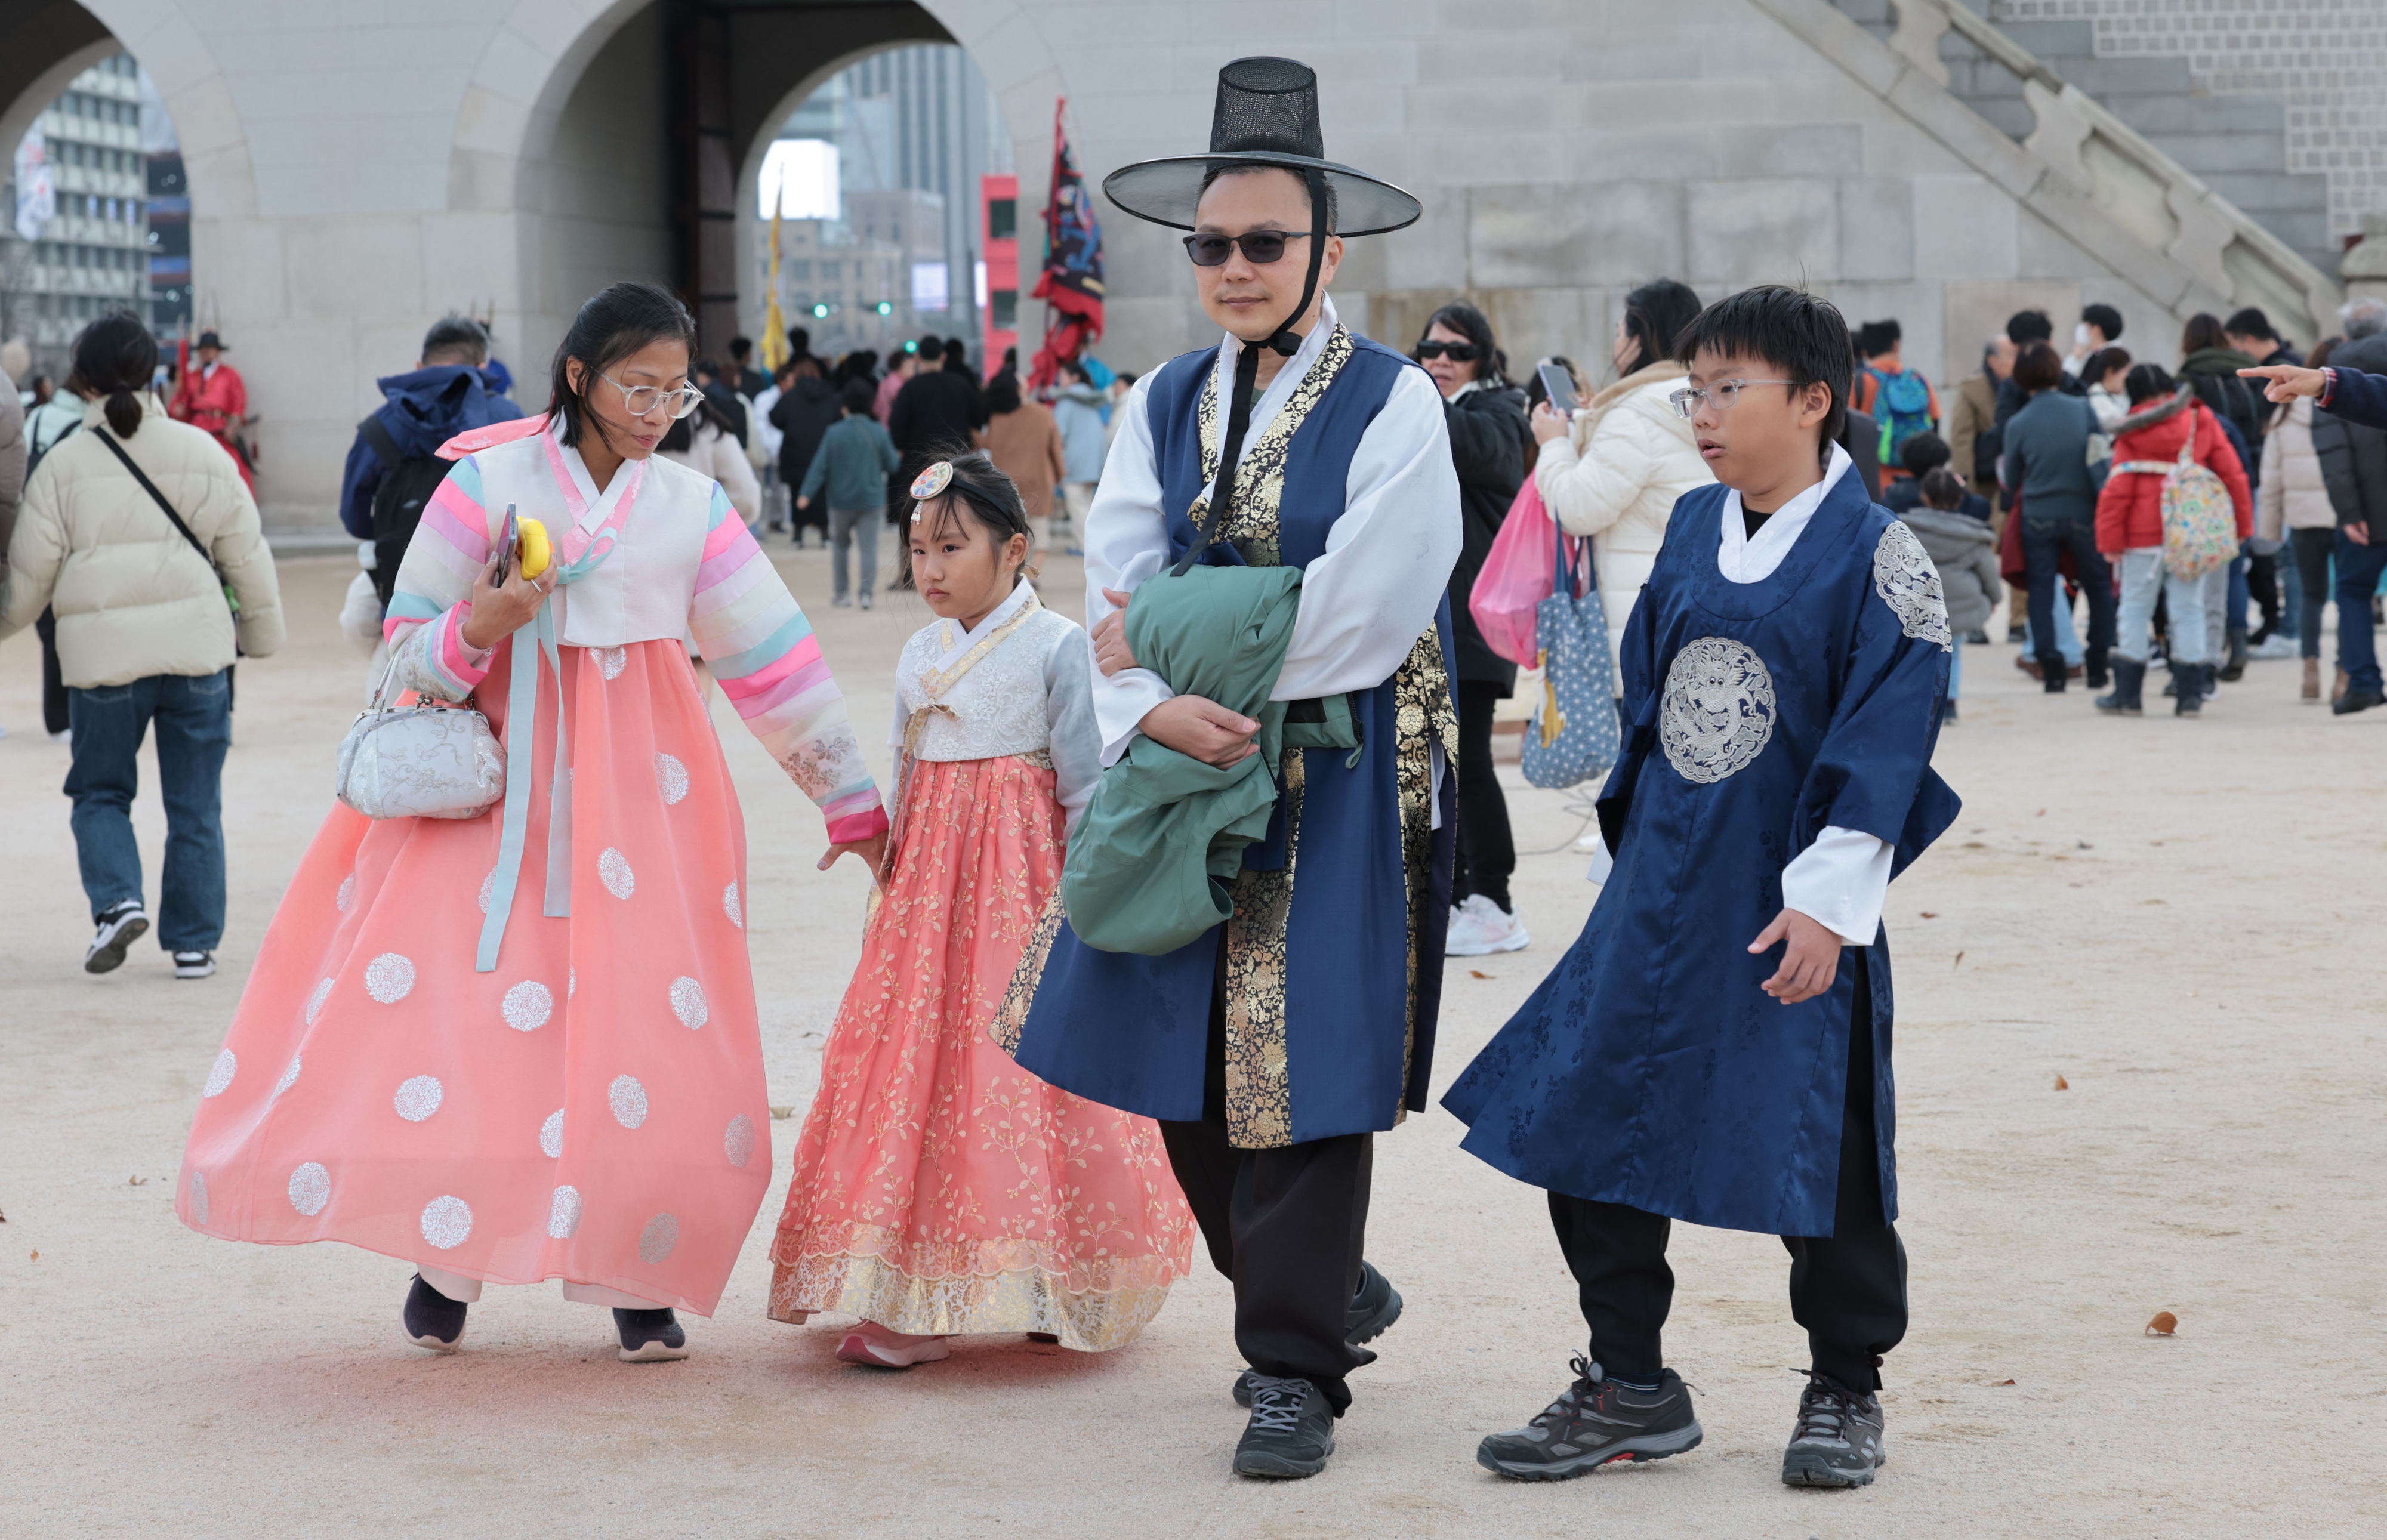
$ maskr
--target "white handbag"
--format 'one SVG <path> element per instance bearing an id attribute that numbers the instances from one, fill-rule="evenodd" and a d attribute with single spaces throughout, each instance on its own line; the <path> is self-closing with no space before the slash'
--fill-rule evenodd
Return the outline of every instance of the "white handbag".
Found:
<path id="1" fill-rule="evenodd" d="M 396 709 L 387 704 L 387 687 L 397 661 L 393 655 L 377 684 L 369 708 L 354 721 L 337 750 L 337 800 L 371 819 L 425 817 L 459 819 L 478 816 L 504 798 L 506 760 L 484 713 L 469 705 L 423 704 Z"/>

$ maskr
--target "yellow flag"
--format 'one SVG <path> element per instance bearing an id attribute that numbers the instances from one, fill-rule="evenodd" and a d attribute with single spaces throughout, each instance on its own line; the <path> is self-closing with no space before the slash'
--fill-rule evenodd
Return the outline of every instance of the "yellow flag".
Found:
<path id="1" fill-rule="evenodd" d="M 774 210 L 770 242 L 770 261 L 762 355 L 766 372 L 775 375 L 789 353 L 785 321 L 779 300 L 781 252 L 781 221 L 785 198 L 783 178 L 778 205 Z"/>

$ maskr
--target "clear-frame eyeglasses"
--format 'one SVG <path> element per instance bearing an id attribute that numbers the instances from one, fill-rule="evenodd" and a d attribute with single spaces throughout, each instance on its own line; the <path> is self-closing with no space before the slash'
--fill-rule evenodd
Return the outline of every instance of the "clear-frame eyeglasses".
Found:
<path id="1" fill-rule="evenodd" d="M 630 387 L 600 372 L 599 377 L 623 393 L 626 410 L 635 417 L 648 417 L 661 405 L 666 405 L 674 421 L 683 419 L 694 412 L 703 399 L 703 392 L 691 385 L 686 385 L 670 391 L 649 385 Z"/>
<path id="2" fill-rule="evenodd" d="M 1735 379 L 1717 382 L 1706 387 L 1687 387 L 1672 392 L 1667 398 L 1680 416 L 1686 419 L 1693 417 L 1702 403 L 1711 399 L 1720 410 L 1728 410 L 1734 406 L 1742 392 L 1752 386 L 1774 385 L 1796 385 L 1796 382 L 1782 379 L 1763 380 Z"/>

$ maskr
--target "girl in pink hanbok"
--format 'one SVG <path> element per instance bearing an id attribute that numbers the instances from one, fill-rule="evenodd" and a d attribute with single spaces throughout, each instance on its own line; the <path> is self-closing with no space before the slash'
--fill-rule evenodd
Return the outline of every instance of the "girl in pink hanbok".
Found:
<path id="1" fill-rule="evenodd" d="M 861 961 L 824 1051 L 820 1087 L 797 1144 L 793 1176 L 774 1248 L 769 1315 L 800 1325 L 815 1310 L 862 1317 L 837 1351 L 845 1361 L 894 1370 L 947 1357 L 949 1335 L 1026 1332 L 1092 1352 L 1123 1345 L 1141 1331 L 1190 1265 L 1193 1223 L 1153 1122 L 1055 1090 L 1018 1067 L 988 1035 L 989 1021 L 1061 876 L 1065 841 L 1102 772 L 1084 632 L 1041 603 L 1020 573 L 1030 541 L 1017 489 L 983 452 L 933 464 L 912 486 L 909 576 L 939 620 L 916 634 L 900 656 L 895 740 L 902 768 L 896 824 Z"/>
<path id="2" fill-rule="evenodd" d="M 624 1360 L 685 1357 L 676 1308 L 711 1314 L 769 1182 L 768 1112 L 744 921 L 740 807 L 682 639 L 688 632 L 745 723 L 826 815 L 830 850 L 880 862 L 888 824 L 806 619 L 714 482 L 651 452 L 699 398 L 686 384 L 694 328 L 684 307 L 662 288 L 623 283 L 587 302 L 555 359 L 551 413 L 465 435 L 408 549 L 385 624 L 397 680 L 420 696 L 478 704 L 505 748 L 505 799 L 478 817 L 370 819 L 335 805 L 286 890 L 199 1105 L 180 1180 L 178 1214 L 205 1234 L 270 1244 L 339 1240 L 415 1264 L 401 1320 L 415 1344 L 452 1352 L 484 1284 L 562 1281 L 566 1298 L 613 1306 Z M 552 532 L 551 562 L 499 574 L 498 537 L 510 509 Z"/>

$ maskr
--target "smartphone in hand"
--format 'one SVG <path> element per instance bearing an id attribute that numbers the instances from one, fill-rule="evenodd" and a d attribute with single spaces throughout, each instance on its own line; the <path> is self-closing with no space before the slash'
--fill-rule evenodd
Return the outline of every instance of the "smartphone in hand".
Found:
<path id="1" fill-rule="evenodd" d="M 1580 403 L 1576 396 L 1572 378 L 1566 369 L 1557 364 L 1545 362 L 1538 367 L 1538 375 L 1554 410 L 1563 415 L 1578 410 Z"/>
<path id="2" fill-rule="evenodd" d="M 499 537 L 497 567 L 493 574 L 492 587 L 502 587 L 511 577 L 518 558 L 520 532 L 515 505 L 509 503 Z"/>

